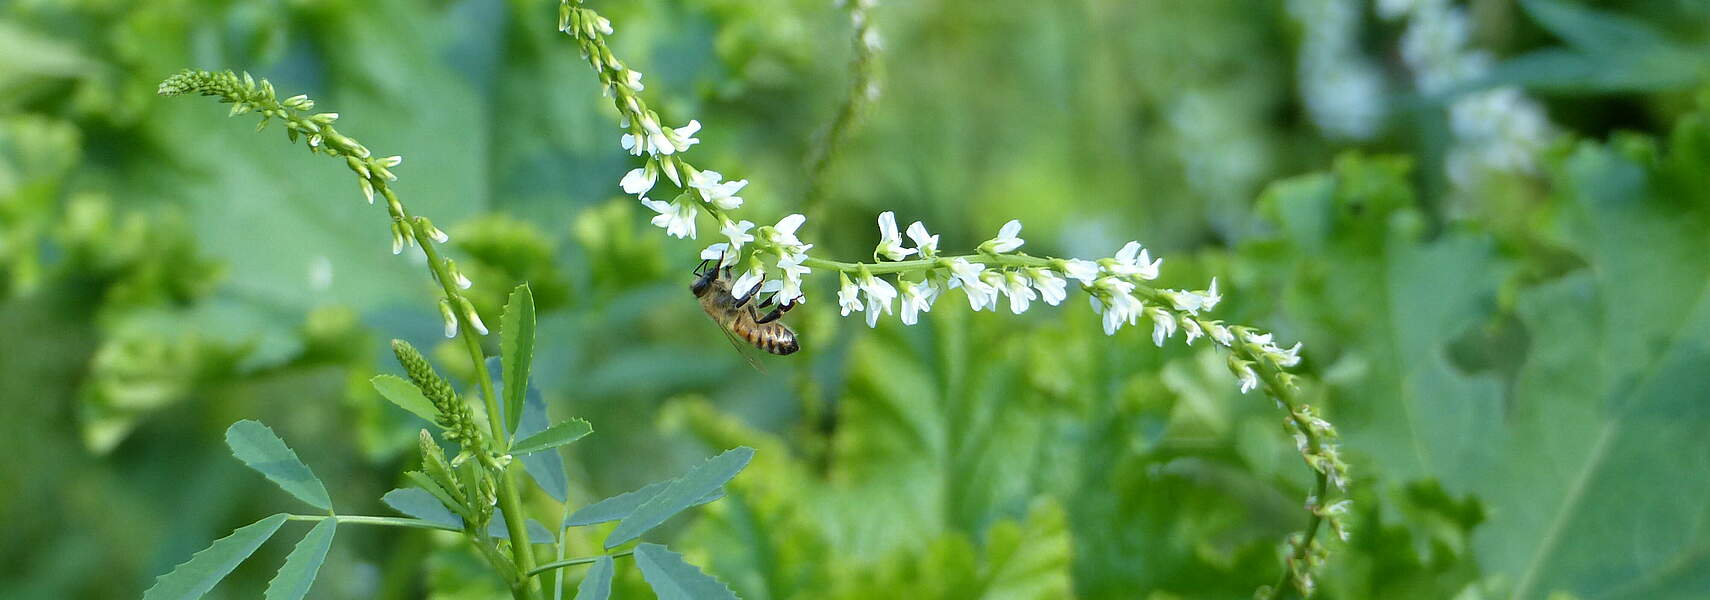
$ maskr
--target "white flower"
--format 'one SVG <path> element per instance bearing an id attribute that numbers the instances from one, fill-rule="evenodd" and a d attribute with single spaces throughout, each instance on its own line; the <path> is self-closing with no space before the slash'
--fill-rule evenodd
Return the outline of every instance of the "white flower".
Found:
<path id="1" fill-rule="evenodd" d="M 1232 346 L 1235 342 L 1235 335 L 1220 321 L 1212 321 L 1207 324 L 1209 328 L 1208 336 L 1217 343 L 1227 347 Z"/>
<path id="2" fill-rule="evenodd" d="M 908 236 L 916 243 L 916 247 L 922 257 L 929 257 L 937 255 L 939 235 L 930 235 L 921 221 L 915 221 L 907 229 Z"/>
<path id="3" fill-rule="evenodd" d="M 1158 277 L 1162 259 L 1152 260 L 1149 254 L 1138 242 L 1131 241 L 1118 251 L 1114 258 L 1100 261 L 1109 272 L 1124 276 L 1133 276 L 1146 280 L 1152 280 Z"/>
<path id="4" fill-rule="evenodd" d="M 636 91 L 643 91 L 645 88 L 641 81 L 643 76 L 641 72 L 630 69 L 626 69 L 624 73 L 626 85 Z"/>
<path id="5" fill-rule="evenodd" d="M 801 263 L 809 257 L 802 253 L 781 255 L 776 264 L 777 268 L 783 272 L 783 277 L 777 289 L 777 302 L 786 305 L 800 303 L 804 297 L 801 287 L 803 276 L 812 271 Z"/>
<path id="6" fill-rule="evenodd" d="M 867 301 L 867 322 L 870 327 L 875 327 L 881 309 L 888 314 L 892 312 L 892 302 L 897 296 L 897 290 L 888 282 L 877 278 L 869 273 L 863 272 L 861 276 L 860 288 L 866 293 Z"/>
<path id="7" fill-rule="evenodd" d="M 676 150 L 680 152 L 685 151 L 690 147 L 699 142 L 698 138 L 691 137 L 701 129 L 701 124 L 696 120 L 692 120 L 681 127 L 673 129 L 668 133 Z"/>
<path id="8" fill-rule="evenodd" d="M 1265 333 L 1261 334 L 1249 329 L 1242 329 L 1240 333 L 1242 340 L 1246 343 L 1262 347 L 1266 345 L 1272 344 L 1273 335 L 1269 333 Z"/>
<path id="9" fill-rule="evenodd" d="M 957 258 L 952 261 L 950 268 L 954 277 L 952 287 L 961 287 L 967 295 L 971 308 L 976 311 L 980 310 L 988 304 L 995 304 L 998 290 L 983 280 L 981 276 L 984 271 L 984 266 L 966 261 L 964 258 Z"/>
<path id="10" fill-rule="evenodd" d="M 1185 342 L 1191 346 L 1196 339 L 1205 335 L 1204 330 L 1196 319 L 1188 315 L 1179 315 L 1180 325 L 1186 337 Z"/>
<path id="11" fill-rule="evenodd" d="M 689 174 L 689 186 L 698 190 L 703 199 L 723 210 L 732 210 L 741 206 L 743 202 L 742 198 L 736 195 L 749 181 L 742 180 L 723 182 L 721 173 L 714 171 L 694 171 Z"/>
<path id="12" fill-rule="evenodd" d="M 891 210 L 879 214 L 878 223 L 881 234 L 881 239 L 875 250 L 875 255 L 881 255 L 893 261 L 899 261 L 917 252 L 919 250 L 902 248 L 894 214 Z"/>
<path id="13" fill-rule="evenodd" d="M 1025 241 L 1017 237 L 1023 227 L 1019 220 L 1010 220 L 1002 226 L 997 237 L 981 245 L 982 250 L 994 253 L 1005 253 L 1010 252 L 1024 245 Z"/>
<path id="14" fill-rule="evenodd" d="M 1239 381 L 1241 393 L 1245 394 L 1257 388 L 1259 384 L 1258 376 L 1248 361 L 1232 359 L 1230 365 L 1233 373 Z"/>
<path id="15" fill-rule="evenodd" d="M 1299 353 L 1302 348 L 1302 343 L 1298 342 L 1295 345 L 1285 350 L 1273 345 L 1267 345 L 1262 349 L 1270 359 L 1280 367 L 1285 368 L 1290 368 L 1296 366 L 1300 361 Z"/>
<path id="16" fill-rule="evenodd" d="M 729 251 L 734 254 L 740 250 L 743 244 L 755 240 L 754 235 L 746 233 L 755 226 L 752 222 L 745 220 L 735 222 L 725 219 L 722 224 L 720 232 L 729 239 Z"/>
<path id="17" fill-rule="evenodd" d="M 726 259 L 730 257 L 728 242 L 718 242 L 710 245 L 702 250 L 699 256 L 703 260 L 715 260 Z"/>
<path id="18" fill-rule="evenodd" d="M 626 174 L 619 183 L 625 193 L 639 196 L 644 195 L 653 188 L 657 180 L 658 170 L 650 160 L 645 167 L 633 169 Z"/>
<path id="19" fill-rule="evenodd" d="M 1111 277 L 1105 277 L 1096 281 L 1093 295 L 1089 296 L 1089 301 L 1095 311 L 1102 314 L 1104 330 L 1107 335 L 1112 335 L 1124 324 L 1135 324 L 1145 305 L 1131 293 L 1135 287 L 1132 283 Z"/>
<path id="20" fill-rule="evenodd" d="M 655 225 L 665 229 L 669 235 L 679 238 L 694 238 L 696 234 L 696 224 L 695 219 L 698 213 L 698 209 L 693 203 L 675 202 L 669 203 L 643 198 L 642 204 L 658 213 L 651 221 Z"/>
<path id="21" fill-rule="evenodd" d="M 846 317 L 851 311 L 863 311 L 863 305 L 859 297 L 860 289 L 844 274 L 839 272 L 840 286 L 838 297 L 841 315 Z"/>
<path id="22" fill-rule="evenodd" d="M 749 294 L 764 278 L 765 269 L 763 264 L 757 257 L 753 257 L 748 260 L 746 270 L 733 281 L 731 287 L 731 293 L 733 297 L 739 300 L 747 298 Z"/>
<path id="23" fill-rule="evenodd" d="M 1038 291 L 1041 299 L 1050 305 L 1055 306 L 1061 303 L 1066 297 L 1066 280 L 1058 276 L 1055 272 L 1048 269 L 1036 268 L 1030 268 L 1027 272 L 1033 285 Z"/>
<path id="24" fill-rule="evenodd" d="M 1154 307 L 1148 310 L 1148 315 L 1154 323 L 1152 338 L 1156 346 L 1162 347 L 1165 340 L 1173 335 L 1177 329 L 1176 321 L 1172 313 L 1159 307 Z"/>
<path id="25" fill-rule="evenodd" d="M 1004 293 L 1009 297 L 1012 314 L 1020 314 L 1026 311 L 1030 302 L 1038 297 L 1031 286 L 1031 281 L 1019 271 L 1007 271 L 1002 274 L 1004 279 Z"/>
<path id="26" fill-rule="evenodd" d="M 448 300 L 442 299 L 438 303 L 443 325 L 443 333 L 446 338 L 456 338 L 458 331 L 459 321 Z"/>
<path id="27" fill-rule="evenodd" d="M 919 314 L 929 311 L 938 291 L 932 284 L 924 280 L 917 282 L 902 282 L 901 299 L 901 320 L 906 325 L 913 325 L 917 323 Z"/>
<path id="28" fill-rule="evenodd" d="M 1098 264 L 1091 261 L 1080 259 L 1071 259 L 1064 261 L 1065 273 L 1071 278 L 1078 280 L 1084 285 L 1092 285 L 1098 276 L 1099 272 L 1099 268 Z"/>
<path id="29" fill-rule="evenodd" d="M 792 214 L 783 218 L 770 228 L 763 228 L 762 234 L 769 243 L 785 247 L 797 252 L 804 251 L 804 246 L 795 233 L 805 221 L 805 217 L 800 214 Z"/>
<path id="30" fill-rule="evenodd" d="M 605 35 L 613 35 L 613 29 L 610 21 L 606 17 L 595 15 L 594 28 L 601 33 Z"/>

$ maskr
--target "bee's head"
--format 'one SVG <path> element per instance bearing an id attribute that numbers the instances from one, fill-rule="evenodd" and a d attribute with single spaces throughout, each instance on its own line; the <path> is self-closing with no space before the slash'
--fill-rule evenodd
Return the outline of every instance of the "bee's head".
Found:
<path id="1" fill-rule="evenodd" d="M 718 273 L 717 269 L 711 269 L 701 273 L 697 273 L 695 278 L 691 281 L 690 288 L 692 293 L 697 297 L 702 296 L 707 290 Z"/>

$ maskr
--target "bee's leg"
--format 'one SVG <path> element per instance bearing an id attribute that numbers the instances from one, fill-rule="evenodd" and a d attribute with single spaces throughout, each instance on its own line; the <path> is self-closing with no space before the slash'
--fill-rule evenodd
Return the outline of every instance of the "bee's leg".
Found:
<path id="1" fill-rule="evenodd" d="M 780 304 L 769 312 L 756 320 L 756 324 L 763 324 L 778 320 L 786 312 L 793 308 L 796 304 Z M 776 295 L 774 294 L 773 298 L 768 298 L 768 305 Z"/>
<path id="2" fill-rule="evenodd" d="M 710 259 L 703 259 L 695 269 L 694 268 L 693 274 L 697 276 L 703 275 L 706 271 L 707 264 L 710 262 Z"/>

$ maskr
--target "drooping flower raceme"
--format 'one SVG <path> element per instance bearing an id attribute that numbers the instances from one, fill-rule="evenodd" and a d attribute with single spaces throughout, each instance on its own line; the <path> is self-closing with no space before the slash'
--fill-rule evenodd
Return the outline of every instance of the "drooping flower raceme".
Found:
<path id="1" fill-rule="evenodd" d="M 1109 257 L 1091 259 L 1038 257 L 1018 252 L 1025 244 L 1020 220 L 1004 222 L 997 234 L 966 255 L 942 255 L 939 236 L 931 234 L 920 220 L 910 223 L 905 232 L 913 247 L 905 246 L 893 212 L 880 213 L 872 263 L 836 261 L 812 255 L 813 246 L 797 237 L 806 216 L 793 213 L 768 226 L 737 218 L 733 213 L 747 206 L 739 195 L 748 180 L 726 181 L 723 173 L 695 168 L 686 157 L 700 128 L 698 120 L 676 129 L 659 126 L 659 118 L 640 97 L 640 75 L 614 58 L 604 36 L 611 34 L 609 23 L 576 0 L 562 0 L 560 28 L 574 38 L 621 116 L 622 147 L 644 161 L 617 184 L 657 214 L 651 221 L 676 238 L 695 238 L 695 221 L 703 211 L 717 223 L 722 240 L 701 251 L 702 259 L 719 259 L 737 274 L 732 291 L 773 293 L 781 306 L 804 302 L 803 284 L 814 269 L 837 272 L 837 302 L 841 316 L 861 311 L 873 327 L 886 315 L 897 314 L 904 325 L 914 325 L 944 294 L 960 288 L 972 310 L 994 309 L 1006 298 L 1010 312 L 1021 315 L 1038 299 L 1053 307 L 1068 298 L 1071 281 L 1086 294 L 1106 333 L 1112 335 L 1144 318 L 1152 322 L 1151 340 L 1160 347 L 1180 330 L 1188 345 L 1203 337 L 1228 350 L 1229 368 L 1243 393 L 1263 388 L 1291 415 L 1284 422 L 1305 441 L 1301 454 L 1318 474 L 1318 482 L 1346 482 L 1345 467 L 1336 453 L 1334 430 L 1323 419 L 1308 420 L 1295 396 L 1295 376 L 1286 370 L 1300 363 L 1299 344 L 1284 350 L 1272 342 L 1270 334 L 1205 318 L 1222 299 L 1215 278 L 1202 290 L 1163 289 L 1150 284 L 1160 276 L 1163 262 L 1138 242 L 1128 242 Z M 682 191 L 671 203 L 650 199 L 660 172 Z M 1298 585 L 1310 544 L 1310 533 L 1295 548 L 1289 565 Z M 1324 489 L 1316 489 L 1308 509 L 1319 515 Z"/>

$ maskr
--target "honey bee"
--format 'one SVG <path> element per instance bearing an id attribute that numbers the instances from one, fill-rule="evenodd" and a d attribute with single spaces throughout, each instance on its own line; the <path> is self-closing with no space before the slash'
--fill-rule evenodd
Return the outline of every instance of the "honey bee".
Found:
<path id="1" fill-rule="evenodd" d="M 755 299 L 759 294 L 758 287 L 739 300 L 732 293 L 732 278 L 729 266 L 708 268 L 705 261 L 695 272 L 696 277 L 689 287 L 709 317 L 723 329 L 727 336 L 733 335 L 766 352 L 777 355 L 788 355 L 798 351 L 800 347 L 795 331 L 778 320 L 784 313 L 793 308 L 794 304 L 780 304 L 761 315 L 761 311 L 772 305 L 772 299 L 756 304 Z"/>

